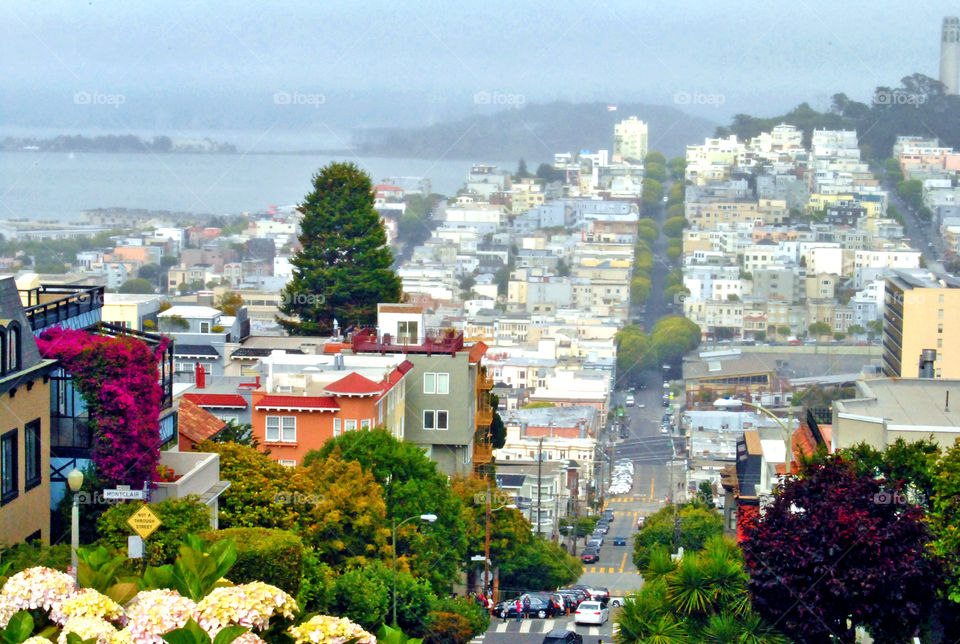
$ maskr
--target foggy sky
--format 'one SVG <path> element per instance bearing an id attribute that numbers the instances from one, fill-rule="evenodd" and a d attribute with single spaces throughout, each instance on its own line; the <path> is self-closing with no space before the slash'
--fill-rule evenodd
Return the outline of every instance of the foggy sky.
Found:
<path id="1" fill-rule="evenodd" d="M 287 2 L 182 0 L 1 0 L 0 9 L 0 129 L 19 126 L 71 129 L 90 126 L 156 128 L 243 128 L 278 122 L 281 129 L 322 114 L 332 128 L 395 124 L 415 125 L 478 111 L 472 95 L 482 91 L 521 96 L 526 103 L 554 100 L 633 101 L 672 105 L 678 92 L 715 98 L 710 103 L 679 107 L 721 123 L 738 111 L 771 116 L 806 100 L 822 110 L 836 91 L 867 102 L 877 85 L 897 85 L 901 77 L 916 72 L 937 77 L 941 17 L 960 14 L 960 4 L 935 0 L 916 2 L 746 2 L 558 1 L 490 0 L 465 4 L 448 0 L 419 2 L 292 0 Z M 323 103 L 281 113 L 273 98 L 277 92 L 323 97 Z M 79 109 L 73 97 L 79 92 L 123 96 L 123 105 Z"/>

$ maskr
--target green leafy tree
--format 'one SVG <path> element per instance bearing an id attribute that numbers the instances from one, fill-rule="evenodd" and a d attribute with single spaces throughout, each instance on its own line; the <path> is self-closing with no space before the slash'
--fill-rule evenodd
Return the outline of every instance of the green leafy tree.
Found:
<path id="1" fill-rule="evenodd" d="M 828 323 L 822 322 L 814 322 L 808 326 L 808 331 L 811 336 L 818 337 L 828 335 L 832 332 L 832 327 Z"/>
<path id="2" fill-rule="evenodd" d="M 300 242 L 303 248 L 292 258 L 293 276 L 283 291 L 280 312 L 295 319 L 279 318 L 287 332 L 302 335 L 322 335 L 331 333 L 333 320 L 338 319 L 342 325 L 375 323 L 377 302 L 399 302 L 402 288 L 401 281 L 391 267 L 393 259 L 379 215 L 374 208 L 374 198 L 370 178 L 352 163 L 334 162 L 321 169 L 313 179 L 313 188 L 301 206 L 302 213 Z"/>
<path id="3" fill-rule="evenodd" d="M 683 229 L 687 227 L 688 223 L 686 219 L 681 216 L 679 217 L 669 217 L 664 223 L 662 227 L 662 231 L 666 236 L 674 238 L 679 238 L 682 234 Z"/>
<path id="4" fill-rule="evenodd" d="M 616 333 L 615 339 L 617 346 L 617 369 L 618 377 L 624 382 L 638 382 L 644 372 L 656 366 L 657 356 L 650 337 L 636 325 L 628 325 Z"/>
<path id="5" fill-rule="evenodd" d="M 661 152 L 657 151 L 649 151 L 644 157 L 643 162 L 645 166 L 651 164 L 658 164 L 662 166 L 666 164 L 666 158 Z"/>
<path id="6" fill-rule="evenodd" d="M 679 546 L 683 547 L 685 553 L 693 553 L 702 550 L 708 539 L 722 534 L 723 525 L 721 515 L 701 503 L 687 503 L 676 508 L 668 506 L 647 517 L 642 528 L 634 539 L 633 561 L 639 570 L 649 565 L 654 548 L 659 546 L 673 551 L 676 534 L 677 520 L 679 518 Z"/>
<path id="7" fill-rule="evenodd" d="M 669 160 L 667 164 L 667 167 L 673 179 L 679 181 L 683 179 L 684 177 L 686 165 L 686 159 L 683 157 L 676 157 Z M 683 184 L 674 184 L 678 186 Z"/>
<path id="8" fill-rule="evenodd" d="M 631 281 L 631 304 L 644 304 L 649 299 L 651 291 L 651 282 L 649 278 L 640 276 L 634 276 Z"/>
<path id="9" fill-rule="evenodd" d="M 218 296 L 215 301 L 214 307 L 228 316 L 236 316 L 238 308 L 242 307 L 244 303 L 242 296 L 234 291 L 226 291 Z"/>
<path id="10" fill-rule="evenodd" d="M 304 458 L 304 466 L 330 458 L 357 462 L 383 488 L 387 520 L 399 523 L 410 517 L 426 514 L 437 514 L 437 521 L 428 525 L 417 525 L 421 522 L 409 522 L 397 531 L 398 557 L 407 562 L 415 575 L 427 578 L 438 593 L 448 591 L 457 574 L 467 546 L 461 501 L 452 492 L 447 477 L 438 470 L 435 462 L 431 460 L 413 443 L 398 440 L 385 431 L 379 430 L 348 432 L 327 442 L 318 450 L 312 450 Z"/>
<path id="11" fill-rule="evenodd" d="M 651 332 L 651 339 L 659 362 L 669 362 L 678 359 L 699 345 L 701 337 L 701 331 L 697 324 L 686 318 L 678 316 L 667 316 L 657 321 Z"/>
<path id="12" fill-rule="evenodd" d="M 646 211 L 647 210 L 654 208 L 660 204 L 663 196 L 664 188 L 661 182 L 651 178 L 644 178 L 641 183 L 641 201 Z"/>
<path id="13" fill-rule="evenodd" d="M 152 294 L 155 292 L 155 288 L 149 280 L 142 277 L 126 280 L 118 289 L 118 293 L 127 294 Z"/>
<path id="14" fill-rule="evenodd" d="M 649 163 L 644 165 L 644 176 L 661 182 L 667 181 L 667 171 L 664 165 L 659 163 Z"/>

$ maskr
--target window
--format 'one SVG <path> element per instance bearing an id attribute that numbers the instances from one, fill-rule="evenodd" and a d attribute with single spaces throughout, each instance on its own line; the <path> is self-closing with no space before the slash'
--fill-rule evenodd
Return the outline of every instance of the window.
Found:
<path id="1" fill-rule="evenodd" d="M 357 419 L 345 419 L 344 422 L 344 432 L 351 431 L 356 431 L 357 427 Z"/>
<path id="2" fill-rule="evenodd" d="M 418 333 L 418 321 L 398 321 L 397 326 L 397 339 L 401 344 L 406 343 L 408 344 L 417 342 L 419 334 Z"/>
<path id="3" fill-rule="evenodd" d="M 436 393 L 436 373 L 424 373 L 424 394 L 431 394 Z"/>
<path id="4" fill-rule="evenodd" d="M 449 394 L 449 373 L 437 373 L 437 394 Z"/>
<path id="5" fill-rule="evenodd" d="M 362 419 L 360 424 L 361 430 L 367 431 L 370 430 L 371 426 L 371 419 Z"/>
<path id="6" fill-rule="evenodd" d="M 201 322 L 200 325 L 200 332 L 203 333 L 209 333 L 210 329 L 210 323 L 208 322 Z"/>
<path id="7" fill-rule="evenodd" d="M 19 325 L 16 321 L 11 321 L 6 334 L 6 345 L 5 349 L 6 365 L 6 371 L 18 371 L 22 368 L 21 359 L 21 331 Z"/>
<path id="8" fill-rule="evenodd" d="M 333 436 L 336 437 L 340 436 L 342 432 L 341 423 L 341 419 L 337 418 L 333 418 Z"/>
<path id="9" fill-rule="evenodd" d="M 35 487 L 40 484 L 42 479 L 41 458 L 41 419 L 35 419 L 25 425 L 25 491 Z"/>
<path id="10" fill-rule="evenodd" d="M 296 465 L 296 460 L 290 459 L 279 459 L 279 464 L 286 467 L 295 467 Z"/>
<path id="11" fill-rule="evenodd" d="M 15 429 L 4 433 L 0 439 L 0 506 L 18 498 L 18 449 L 17 440 L 19 430 Z"/>
<path id="12" fill-rule="evenodd" d="M 436 413 L 436 421 L 438 430 L 448 430 L 448 412 L 445 410 L 438 410 Z"/>
<path id="13" fill-rule="evenodd" d="M 266 442 L 296 442 L 296 416 L 266 416 L 266 429 L 265 436 Z"/>
<path id="14" fill-rule="evenodd" d="M 435 423 L 435 412 L 431 410 L 423 410 L 423 430 L 433 430 L 436 428 Z"/>

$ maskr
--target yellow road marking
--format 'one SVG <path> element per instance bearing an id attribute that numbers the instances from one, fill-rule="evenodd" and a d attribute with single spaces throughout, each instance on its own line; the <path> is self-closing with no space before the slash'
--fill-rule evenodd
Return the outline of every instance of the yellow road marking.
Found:
<path id="1" fill-rule="evenodd" d="M 592 573 L 596 572 L 596 568 L 594 565 L 592 568 L 591 566 L 590 572 Z"/>
<path id="2" fill-rule="evenodd" d="M 619 573 L 623 573 L 627 558 L 627 553 L 624 553 L 623 559 L 620 566 Z"/>
<path id="3" fill-rule="evenodd" d="M 652 503 L 654 496 L 655 482 L 655 478 L 651 475 L 651 484 L 650 495 L 649 499 Z"/>

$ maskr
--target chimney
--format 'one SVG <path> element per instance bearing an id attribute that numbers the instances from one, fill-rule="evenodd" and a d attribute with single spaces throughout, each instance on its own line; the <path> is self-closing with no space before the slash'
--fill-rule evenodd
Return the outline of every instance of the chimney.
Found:
<path id="1" fill-rule="evenodd" d="M 205 371 L 202 364 L 199 362 L 195 362 L 195 383 L 197 389 L 205 389 Z"/>
<path id="2" fill-rule="evenodd" d="M 933 349 L 924 349 L 921 353 L 919 367 L 919 378 L 934 378 L 935 372 L 934 365 L 937 355 L 937 351 Z"/>

